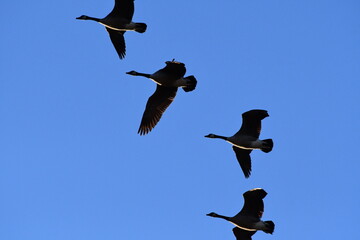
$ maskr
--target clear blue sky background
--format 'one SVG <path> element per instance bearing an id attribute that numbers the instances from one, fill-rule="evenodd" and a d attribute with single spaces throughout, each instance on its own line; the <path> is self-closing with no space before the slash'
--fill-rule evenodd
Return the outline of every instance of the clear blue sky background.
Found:
<path id="1" fill-rule="evenodd" d="M 360 2 L 356 0 L 238 0 L 216 1 L 208 0 L 158 1 L 136 0 L 134 20 L 149 24 L 146 34 L 126 33 L 127 55 L 124 61 L 119 60 L 103 26 L 96 23 L 74 20 L 81 14 L 103 18 L 113 8 L 113 1 L 85 0 L 39 1 L 1 1 L 0 6 L 1 33 L 0 49 L 0 239 L 7 240 L 127 240 L 150 239 L 162 240 L 205 239 L 210 240 L 233 239 L 231 223 L 204 216 L 211 211 L 232 216 L 240 210 L 243 204 L 242 193 L 255 187 L 266 189 L 264 220 L 273 220 L 277 225 L 273 236 L 258 232 L 252 239 L 296 240 L 313 239 L 360 239 L 358 228 L 360 193 L 359 161 L 360 75 Z M 186 64 L 188 75 L 194 74 L 198 80 L 198 88 L 189 94 L 181 91 L 154 130 L 147 137 L 136 134 L 147 99 L 154 92 L 155 84 L 147 79 L 129 76 L 124 73 L 131 70 L 151 73 L 163 67 L 165 62 L 174 58 Z M 254 108 L 267 109 L 271 117 L 264 119 L 261 138 L 273 138 L 275 145 L 272 153 L 252 152 L 253 172 L 250 179 L 244 178 L 230 145 L 223 141 L 204 138 L 209 132 L 230 136 L 240 128 L 242 113 Z"/>

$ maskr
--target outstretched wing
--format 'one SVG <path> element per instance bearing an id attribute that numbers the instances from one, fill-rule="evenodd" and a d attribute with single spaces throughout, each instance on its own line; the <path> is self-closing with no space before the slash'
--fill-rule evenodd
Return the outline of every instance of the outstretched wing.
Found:
<path id="1" fill-rule="evenodd" d="M 126 53 L 126 48 L 124 36 L 125 31 L 116 31 L 106 27 L 107 32 L 108 31 L 111 41 L 117 52 L 120 58 L 121 59 L 123 59 L 125 57 Z"/>
<path id="2" fill-rule="evenodd" d="M 155 126 L 159 121 L 165 111 L 168 107 L 173 101 L 176 95 L 177 89 L 176 87 L 172 88 L 165 87 L 158 85 L 154 93 L 148 100 L 141 122 L 138 132 L 140 135 L 144 135 L 150 132 Z"/>
<path id="3" fill-rule="evenodd" d="M 257 110 L 251 110 L 242 114 L 242 121 L 243 119 L 242 125 L 240 129 L 235 135 L 246 135 L 251 136 L 257 138 L 259 138 L 260 133 L 261 129 L 261 120 L 269 116 L 266 110 L 261 110 L 255 109 Z"/>
<path id="4" fill-rule="evenodd" d="M 236 240 L 250 240 L 252 239 L 252 235 L 253 235 L 257 232 L 255 231 L 248 231 L 241 229 L 237 227 L 235 227 L 234 229 L 233 227 L 233 232 L 236 238 Z"/>
<path id="5" fill-rule="evenodd" d="M 244 200 L 244 205 L 242 209 L 239 213 L 241 215 L 251 216 L 259 219 L 260 220 L 264 211 L 264 207 L 263 198 L 268 194 L 262 189 L 258 188 L 247 191 L 243 194 Z"/>
<path id="6" fill-rule="evenodd" d="M 247 150 L 239 148 L 235 146 L 233 146 L 233 149 L 236 155 L 236 157 L 245 176 L 247 179 L 251 174 L 251 159 L 250 154 L 252 150 Z"/>
<path id="7" fill-rule="evenodd" d="M 115 0 L 115 4 L 113 10 L 106 16 L 109 17 L 118 17 L 129 20 L 127 21 L 130 22 L 131 22 L 134 12 L 134 0 Z"/>

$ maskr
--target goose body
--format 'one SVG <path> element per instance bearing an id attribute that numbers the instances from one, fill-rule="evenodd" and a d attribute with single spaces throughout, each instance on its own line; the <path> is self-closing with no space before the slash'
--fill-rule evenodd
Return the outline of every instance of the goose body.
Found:
<path id="1" fill-rule="evenodd" d="M 267 153 L 271 151 L 273 147 L 273 143 L 272 139 L 259 140 L 259 137 L 261 129 L 261 120 L 269 116 L 266 110 L 255 109 L 246 112 L 242 114 L 243 123 L 239 131 L 232 136 L 228 137 L 214 134 L 209 134 L 204 137 L 211 138 L 217 138 L 222 139 L 228 142 L 233 145 L 233 149 L 236 155 L 238 161 L 241 167 L 246 178 L 250 177 L 251 171 L 251 159 L 250 154 L 252 150 L 259 149 Z"/>
<path id="2" fill-rule="evenodd" d="M 145 73 L 141 73 L 134 71 L 127 72 L 127 74 L 135 76 L 140 76 L 148 78 L 155 82 L 157 85 L 156 90 L 152 96 L 148 100 L 141 122 L 138 132 L 140 135 L 144 135 L 150 132 L 156 125 L 159 122 L 162 115 L 172 102 L 176 96 L 177 90 L 180 86 L 186 92 L 192 91 L 196 88 L 197 81 L 194 76 L 184 77 L 186 71 L 185 64 L 173 60 L 166 62 L 166 66 L 152 74 Z"/>
<path id="3" fill-rule="evenodd" d="M 121 60 L 125 57 L 126 52 L 126 48 L 124 36 L 123 36 L 126 31 L 135 31 L 141 33 L 145 33 L 147 26 L 145 23 L 138 23 L 132 22 L 132 18 L 134 13 L 134 0 L 115 0 L 115 4 L 113 9 L 106 17 L 102 18 L 88 17 L 90 16 L 82 15 L 76 19 L 83 20 L 90 20 L 95 21 L 105 26 L 105 27 L 109 34 L 111 40 Z"/>
<path id="4" fill-rule="evenodd" d="M 99 23 L 103 25 L 107 28 L 117 31 L 136 31 L 136 23 L 132 22 L 129 23 L 120 21 L 114 22 L 114 19 L 112 19 L 109 21 L 106 20 L 108 19 L 100 19 Z"/>
<path id="5" fill-rule="evenodd" d="M 249 150 L 259 149 L 266 148 L 266 142 L 263 141 L 252 137 L 250 136 L 243 136 L 239 135 L 241 136 L 234 136 L 228 137 L 226 141 L 238 148 Z"/>
<path id="6" fill-rule="evenodd" d="M 272 234 L 276 225 L 271 221 L 262 221 L 261 218 L 264 211 L 264 206 L 263 199 L 267 194 L 264 190 L 259 188 L 255 188 L 246 192 L 243 194 L 244 200 L 244 205 L 241 211 L 236 215 L 232 217 L 223 216 L 216 213 L 212 212 L 206 215 L 208 216 L 225 219 L 236 226 L 233 230 L 234 234 L 238 240 L 251 240 L 251 236 L 258 230 L 264 231 L 266 233 Z"/>
<path id="7" fill-rule="evenodd" d="M 159 70 L 150 76 L 149 78 L 159 85 L 166 87 L 185 87 L 187 84 L 187 80 L 183 78 L 185 77 L 181 77 L 174 75 L 169 75 L 168 73 L 161 70 Z"/>

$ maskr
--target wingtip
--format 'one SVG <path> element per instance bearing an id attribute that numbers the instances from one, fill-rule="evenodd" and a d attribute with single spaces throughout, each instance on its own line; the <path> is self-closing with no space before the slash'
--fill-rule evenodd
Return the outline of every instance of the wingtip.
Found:
<path id="1" fill-rule="evenodd" d="M 255 188 L 253 189 L 252 189 L 244 193 L 244 196 L 251 196 L 258 197 L 262 199 L 266 197 L 267 193 L 264 189 L 260 188 Z"/>
<path id="2" fill-rule="evenodd" d="M 259 109 L 254 109 L 247 111 L 242 114 L 243 117 L 260 118 L 261 120 L 265 118 L 270 116 L 267 110 Z"/>
<path id="3" fill-rule="evenodd" d="M 144 136 L 148 134 L 151 130 L 143 128 L 140 127 L 137 133 L 141 136 Z"/>
<path id="4" fill-rule="evenodd" d="M 251 172 L 246 172 L 248 173 L 244 172 L 244 175 L 246 179 L 249 179 L 250 175 L 251 177 Z"/>
<path id="5" fill-rule="evenodd" d="M 251 168 L 249 169 L 242 169 L 244 175 L 247 180 L 251 175 Z"/>
<path id="6" fill-rule="evenodd" d="M 126 52 L 122 52 L 124 53 L 119 53 L 118 55 L 121 60 L 125 58 L 126 54 Z"/>
<path id="7" fill-rule="evenodd" d="M 152 131 L 153 127 L 146 125 L 141 124 L 138 130 L 138 134 L 141 136 L 142 136 L 146 135 Z"/>

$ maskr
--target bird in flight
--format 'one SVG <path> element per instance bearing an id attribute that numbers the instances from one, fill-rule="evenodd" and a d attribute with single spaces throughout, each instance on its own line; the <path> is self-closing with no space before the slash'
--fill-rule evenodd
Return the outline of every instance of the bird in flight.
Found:
<path id="1" fill-rule="evenodd" d="M 261 120 L 269 116 L 268 112 L 265 110 L 254 109 L 246 112 L 242 114 L 243 121 L 240 130 L 231 137 L 227 137 L 214 134 L 209 134 L 204 137 L 211 138 L 217 138 L 222 139 L 228 142 L 233 145 L 233 149 L 236 155 L 238 161 L 246 178 L 248 178 L 251 174 L 251 160 L 250 153 L 255 149 L 259 149 L 264 152 L 268 153 L 268 152 L 272 151 L 273 145 L 272 139 L 259 140 L 259 137 L 261 129 Z"/>
<path id="2" fill-rule="evenodd" d="M 138 132 L 140 135 L 144 135 L 150 132 L 160 120 L 160 119 L 165 111 L 173 101 L 176 95 L 178 88 L 181 87 L 185 92 L 189 92 L 194 90 L 197 84 L 197 81 L 195 77 L 191 75 L 191 76 L 184 77 L 186 70 L 184 63 L 178 62 L 173 59 L 172 61 L 167 61 L 165 67 L 159 70 L 152 74 L 142 73 L 134 71 L 127 72 L 127 74 L 135 76 L 140 76 L 148 78 L 155 82 L 157 85 L 156 89 L 153 95 L 148 99 Z"/>
<path id="3" fill-rule="evenodd" d="M 233 217 L 229 217 L 225 216 L 212 212 L 206 216 L 225 219 L 236 226 L 233 230 L 234 235 L 235 235 L 237 240 L 251 240 L 256 231 L 261 230 L 271 235 L 274 231 L 275 225 L 272 221 L 262 221 L 261 218 L 263 214 L 264 210 L 264 206 L 263 199 L 267 194 L 262 188 L 256 188 L 243 193 L 244 200 L 244 204 L 242 210 L 237 214 Z"/>
<path id="4" fill-rule="evenodd" d="M 113 9 L 106 17 L 102 18 L 88 17 L 90 16 L 83 15 L 75 19 L 84 20 L 92 20 L 104 25 L 117 52 L 121 60 L 125 57 L 126 51 L 126 47 L 125 43 L 124 34 L 127 31 L 135 31 L 143 34 L 146 30 L 147 26 L 145 23 L 136 23 L 132 22 L 132 18 L 134 13 L 134 0 L 115 0 L 115 4 Z"/>

